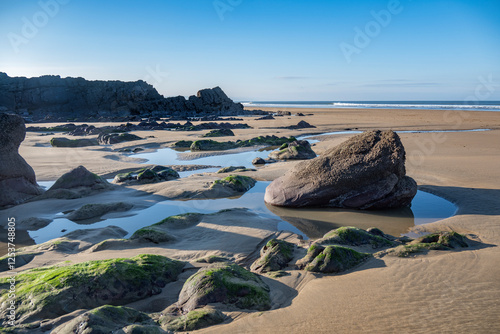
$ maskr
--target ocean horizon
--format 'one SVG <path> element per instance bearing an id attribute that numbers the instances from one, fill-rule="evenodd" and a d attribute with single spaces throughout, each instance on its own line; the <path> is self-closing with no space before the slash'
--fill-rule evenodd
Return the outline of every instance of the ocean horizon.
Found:
<path id="1" fill-rule="evenodd" d="M 500 111 L 500 101 L 478 101 L 473 103 L 469 101 L 240 101 L 245 107 L 276 108 L 311 108 L 318 109 L 325 108 L 380 109 L 408 109 L 451 110 L 487 111 Z"/>

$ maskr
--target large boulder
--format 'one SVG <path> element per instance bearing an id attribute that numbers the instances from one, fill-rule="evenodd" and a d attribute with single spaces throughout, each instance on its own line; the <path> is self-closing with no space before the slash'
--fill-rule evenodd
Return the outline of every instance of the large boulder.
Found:
<path id="1" fill-rule="evenodd" d="M 19 204 L 42 193 L 42 189 L 37 184 L 34 170 L 21 156 L 18 152 L 19 147 L 21 143 L 25 138 L 26 130 L 23 118 L 19 116 L 10 114 L 0 113 L 0 208 Z"/>
<path id="2" fill-rule="evenodd" d="M 321 156 L 296 166 L 281 177 L 275 180 L 267 187 L 264 200 L 271 205 L 289 207 L 322 206 L 357 209 L 383 209 L 409 206 L 417 191 L 417 184 L 413 179 L 405 175 L 405 151 L 398 135 L 392 131 L 369 131 L 354 137 L 339 145 L 324 152 Z"/>

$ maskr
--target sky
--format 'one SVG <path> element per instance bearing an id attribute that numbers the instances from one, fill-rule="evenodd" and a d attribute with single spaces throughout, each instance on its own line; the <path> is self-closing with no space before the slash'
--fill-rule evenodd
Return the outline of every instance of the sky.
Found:
<path id="1" fill-rule="evenodd" d="M 500 1 L 496 0 L 359 0 L 355 1 L 317 0 L 304 1 L 286 0 L 166 0 L 134 1 L 58 0 L 22 1 L 0 0 L 0 71 L 12 76 L 60 75 L 98 80 L 148 81 L 164 96 L 193 95 L 200 89 L 219 86 L 233 99 L 239 101 L 311 101 L 464 100 L 475 94 L 483 100 L 500 100 Z"/>

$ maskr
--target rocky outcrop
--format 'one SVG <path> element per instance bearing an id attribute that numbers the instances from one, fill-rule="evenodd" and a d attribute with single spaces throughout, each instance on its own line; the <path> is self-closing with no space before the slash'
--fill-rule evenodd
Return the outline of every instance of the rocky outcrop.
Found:
<path id="1" fill-rule="evenodd" d="M 19 204 L 42 193 L 42 189 L 37 184 L 34 170 L 31 167 L 21 156 L 18 152 L 19 147 L 21 143 L 25 138 L 26 129 L 22 117 L 15 115 L 0 113 L 0 208 Z"/>
<path id="2" fill-rule="evenodd" d="M 392 131 L 369 131 L 351 138 L 338 146 L 324 152 L 321 156 L 296 166 L 281 177 L 275 180 L 266 188 L 265 201 L 271 205 L 290 207 L 317 206 L 324 206 L 357 209 L 378 209 L 402 207 L 409 206 L 417 191 L 417 185 L 413 179 L 405 175 L 405 151 L 398 135 Z"/>
<path id="3" fill-rule="evenodd" d="M 180 178 L 178 172 L 168 167 L 156 165 L 149 167 L 140 169 L 126 173 L 121 173 L 116 175 L 113 180 L 113 183 L 139 184 L 154 183 L 168 181 Z"/>
<path id="4" fill-rule="evenodd" d="M 178 116 L 233 115 L 244 114 L 243 106 L 239 103 L 235 103 L 218 87 L 200 90 L 197 94 L 186 99 L 182 96 L 166 98 L 159 94 L 153 86 L 141 80 L 133 82 L 111 81 L 89 81 L 82 78 L 62 78 L 58 76 L 44 76 L 31 78 L 19 77 L 10 77 L 5 73 L 0 73 L 0 109 L 12 112 L 37 121 L 45 120 L 49 121 L 73 119 L 77 120 L 100 119 L 112 119 L 137 115 L 144 117 L 155 116 Z"/>
<path id="5" fill-rule="evenodd" d="M 324 247 L 320 245 L 314 244 L 308 249 L 307 255 L 301 260 L 297 261 L 297 265 L 299 269 L 303 269 L 307 271 L 326 273 L 339 273 L 350 269 L 358 265 L 370 257 L 371 257 L 371 254 L 358 252 L 350 248 L 333 245 Z"/>

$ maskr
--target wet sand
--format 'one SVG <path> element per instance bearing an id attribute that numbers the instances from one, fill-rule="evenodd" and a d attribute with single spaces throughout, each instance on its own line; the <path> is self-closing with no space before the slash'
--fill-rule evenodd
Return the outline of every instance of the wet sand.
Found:
<path id="1" fill-rule="evenodd" d="M 410 258 L 387 257 L 370 261 L 350 272 L 333 276 L 303 277 L 295 270 L 292 275 L 276 280 L 288 286 L 275 304 L 279 309 L 261 313 L 239 313 L 233 322 L 198 331 L 202 333 L 371 333 L 416 332 L 491 333 L 500 331 L 500 247 L 500 144 L 500 112 L 456 112 L 421 110 L 287 109 L 293 113 L 313 114 L 303 117 L 287 116 L 265 121 L 248 118 L 234 123 L 248 123 L 253 129 L 234 130 L 236 137 L 215 139 L 220 140 L 248 139 L 260 135 L 274 134 L 283 136 L 340 131 L 344 129 L 443 130 L 493 129 L 485 132 L 403 133 L 401 137 L 407 153 L 407 174 L 416 180 L 420 188 L 448 199 L 460 208 L 455 216 L 435 223 L 414 227 L 414 232 L 425 231 L 452 230 L 466 234 L 483 244 L 458 252 L 431 252 L 427 255 Z M 118 171 L 142 166 L 138 160 L 112 150 L 125 147 L 143 147 L 149 149 L 167 147 L 175 141 L 198 139 L 205 131 L 186 132 L 176 131 L 133 132 L 141 137 L 156 136 L 139 142 L 132 142 L 106 147 L 71 149 L 46 147 L 51 137 L 29 132 L 19 152 L 35 170 L 38 180 L 53 180 L 78 165 L 83 165 L 93 172 L 103 175 L 109 175 Z M 93 253 L 65 254 L 59 260 L 81 261 L 128 256 L 147 252 L 176 257 L 175 249 L 139 247 L 131 249 L 111 249 Z M 252 248 L 258 249 L 258 240 L 276 233 L 275 228 L 260 231 L 257 222 L 262 218 L 257 217 L 239 229 L 229 229 L 245 241 L 245 252 L 240 253 L 232 248 L 228 253 L 242 261 Z M 288 162 L 268 165 L 246 174 L 260 180 L 273 180 L 297 162 Z M 324 136 L 313 148 L 318 154 L 346 139 L 349 135 Z M 203 244 L 199 244 L 195 253 L 179 250 L 178 257 L 187 260 L 206 254 L 220 254 L 220 250 L 203 251 Z M 161 192 L 161 196 L 169 196 L 169 189 L 158 189 L 156 185 L 135 188 L 146 196 Z M 19 215 L 36 216 L 44 210 L 44 203 L 32 204 L 28 213 L 18 209 Z M 301 119 L 317 127 L 313 129 L 291 130 L 278 128 L 297 124 Z M 58 258 L 39 257 L 25 268 L 57 263 Z M 195 190 L 199 185 L 192 179 L 184 185 L 183 191 Z M 216 231 L 224 232 L 226 228 L 216 227 Z M 122 199 L 133 199 L 137 194 Z"/>

